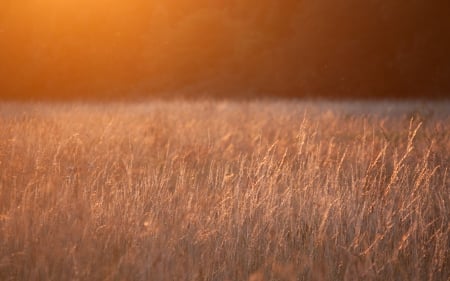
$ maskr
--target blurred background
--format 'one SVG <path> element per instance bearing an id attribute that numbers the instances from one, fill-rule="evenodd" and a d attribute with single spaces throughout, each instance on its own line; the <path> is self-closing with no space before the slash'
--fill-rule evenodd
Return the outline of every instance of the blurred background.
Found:
<path id="1" fill-rule="evenodd" d="M 13 99 L 62 99 L 124 99 L 185 97 L 232 98 L 278 97 L 335 98 L 448 98 L 450 94 L 450 0 L 365 0 L 270 0 L 72 0 L 0 0 L 0 98 L 4 100 Z"/>

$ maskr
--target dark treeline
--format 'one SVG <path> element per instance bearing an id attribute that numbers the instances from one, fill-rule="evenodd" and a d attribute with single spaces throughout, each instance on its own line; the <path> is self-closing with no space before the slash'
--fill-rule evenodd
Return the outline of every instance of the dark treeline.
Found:
<path id="1" fill-rule="evenodd" d="M 138 0 L 94 0 L 1 0 L 0 6 L 0 98 L 83 98 L 136 97 L 165 95 L 247 97 L 266 95 L 293 97 L 357 97 L 361 98 L 386 97 L 448 97 L 450 90 L 450 1 L 446 0 L 344 0 L 282 0 L 170 0 L 160 1 Z"/>

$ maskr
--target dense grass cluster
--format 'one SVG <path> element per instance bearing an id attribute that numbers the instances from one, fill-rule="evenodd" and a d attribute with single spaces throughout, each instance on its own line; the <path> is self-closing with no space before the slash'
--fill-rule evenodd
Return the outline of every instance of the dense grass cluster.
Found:
<path id="1" fill-rule="evenodd" d="M 141 104 L 0 104 L 0 280 L 377 280 L 447 280 L 450 276 L 450 104 L 268 102 L 173 102 Z"/>

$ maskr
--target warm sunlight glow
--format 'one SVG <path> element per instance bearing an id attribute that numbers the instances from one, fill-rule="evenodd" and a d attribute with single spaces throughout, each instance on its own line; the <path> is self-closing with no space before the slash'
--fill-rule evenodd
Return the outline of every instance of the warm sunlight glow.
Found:
<path id="1" fill-rule="evenodd" d="M 368 3 L 355 0 L 341 1 L 326 0 L 314 1 L 285 0 L 281 1 L 260 0 L 222 1 L 199 0 L 0 0 L 0 97 L 45 97 L 49 98 L 98 97 L 141 95 L 151 96 L 158 93 L 175 91 L 187 94 L 190 88 L 193 94 L 205 92 L 239 96 L 243 93 L 268 93 L 278 96 L 306 96 L 312 94 L 337 97 L 341 95 L 388 96 L 397 93 L 408 95 L 428 93 L 444 93 L 450 90 L 450 58 L 447 54 L 450 47 L 450 40 L 441 34 L 450 34 L 446 4 L 427 5 L 424 1 L 373 2 Z"/>
<path id="2" fill-rule="evenodd" d="M 447 280 L 450 275 L 449 227 L 450 185 L 450 36 L 449 0 L 27 0 L 0 0 L 0 281 L 5 280 L 244 280 Z"/>
<path id="3" fill-rule="evenodd" d="M 15 81 L 13 83 L 20 84 L 21 79 L 36 91 L 47 91 L 58 87 L 61 91 L 82 89 L 84 84 L 91 84 L 96 80 L 99 84 L 104 84 L 110 81 L 125 79 L 130 67 L 138 64 L 137 54 L 142 42 L 143 35 L 146 31 L 144 12 L 141 6 L 124 1 L 80 1 L 37 0 L 19 4 L 11 3 L 5 17 L 6 25 L 3 32 L 7 43 L 4 48 L 9 55 L 5 55 L 5 62 Z"/>

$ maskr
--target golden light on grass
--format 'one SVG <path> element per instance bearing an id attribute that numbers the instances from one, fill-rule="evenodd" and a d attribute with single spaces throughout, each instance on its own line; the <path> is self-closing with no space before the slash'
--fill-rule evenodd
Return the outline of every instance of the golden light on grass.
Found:
<path id="1" fill-rule="evenodd" d="M 450 274 L 448 246 L 450 230 L 448 221 L 450 136 L 448 104 L 359 104 L 260 102 L 243 103 L 171 102 L 154 102 L 140 105 L 8 104 L 0 104 L 0 279 L 33 280 L 320 280 L 447 280 Z"/>

